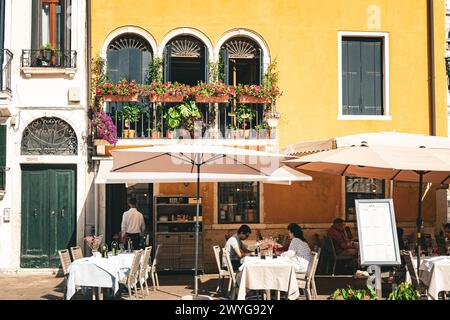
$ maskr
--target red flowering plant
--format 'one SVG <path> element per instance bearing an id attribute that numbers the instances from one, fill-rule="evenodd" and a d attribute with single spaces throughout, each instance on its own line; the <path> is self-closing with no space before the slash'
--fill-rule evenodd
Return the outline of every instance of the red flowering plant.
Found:
<path id="1" fill-rule="evenodd" d="M 125 96 L 125 97 L 137 95 L 140 93 L 141 89 L 140 85 L 135 81 L 128 82 L 126 79 L 122 79 L 117 83 L 108 81 L 98 84 L 96 90 L 96 94 L 99 96 L 105 96 L 109 95 L 114 96 Z"/>
<path id="2" fill-rule="evenodd" d="M 264 86 L 254 85 L 246 85 L 238 84 L 235 89 L 236 93 L 236 95 L 241 96 L 249 96 L 261 99 L 270 100 L 270 101 L 274 100 L 279 97 L 282 94 L 276 85 L 272 85 L 271 89 Z"/>
<path id="3" fill-rule="evenodd" d="M 99 139 L 103 139 L 107 141 L 111 144 L 116 144 L 118 140 L 117 137 L 117 128 L 112 119 L 109 115 L 103 112 L 94 112 L 92 120 L 89 120 L 90 125 L 92 126 L 95 132 L 95 136 L 99 138 Z"/>
<path id="4" fill-rule="evenodd" d="M 191 90 L 189 86 L 184 84 L 181 84 L 177 82 L 171 83 L 173 82 L 165 82 L 167 83 L 159 82 L 154 82 L 149 85 L 143 85 L 141 88 L 141 95 L 148 96 L 181 96 L 185 97 L 191 95 Z"/>
<path id="5" fill-rule="evenodd" d="M 211 97 L 224 96 L 229 96 L 234 94 L 234 87 L 230 86 L 227 85 L 222 82 L 213 82 L 207 83 L 199 82 L 198 85 L 192 88 L 192 92 L 194 95 L 201 96 Z"/>

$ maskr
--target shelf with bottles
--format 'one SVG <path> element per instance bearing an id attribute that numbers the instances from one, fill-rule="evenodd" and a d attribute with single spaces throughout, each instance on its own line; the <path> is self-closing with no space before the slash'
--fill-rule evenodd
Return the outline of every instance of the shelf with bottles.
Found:
<path id="1" fill-rule="evenodd" d="M 156 206 L 184 206 L 182 205 L 188 206 L 192 206 L 197 204 L 197 198 L 195 197 L 179 195 L 174 195 L 176 196 L 157 196 L 155 202 Z M 202 203 L 202 199 L 200 196 L 199 201 L 200 205 Z"/>

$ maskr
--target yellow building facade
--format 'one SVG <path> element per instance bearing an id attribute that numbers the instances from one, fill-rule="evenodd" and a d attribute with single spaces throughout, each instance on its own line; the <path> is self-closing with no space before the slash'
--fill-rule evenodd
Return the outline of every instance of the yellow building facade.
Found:
<path id="1" fill-rule="evenodd" d="M 260 49 L 262 69 L 266 70 L 269 64 L 276 60 L 279 74 L 279 86 L 284 94 L 277 100 L 276 107 L 281 114 L 277 138 L 273 144 L 281 148 L 303 141 L 316 140 L 367 132 L 393 131 L 426 134 L 431 134 L 429 51 L 429 33 L 427 1 L 387 0 L 276 0 L 241 1 L 233 0 L 208 1 L 96 0 L 91 3 L 91 55 L 108 59 L 108 51 L 113 41 L 125 34 L 135 34 L 146 41 L 152 57 L 164 58 L 165 48 L 174 38 L 188 36 L 198 40 L 204 45 L 209 61 L 219 61 L 221 49 L 231 38 L 249 39 Z M 288 222 L 300 223 L 305 229 L 306 235 L 312 239 L 314 234 L 323 234 L 334 217 L 345 217 L 345 178 L 313 174 L 313 182 L 295 183 L 291 186 L 264 185 L 260 187 L 259 223 L 250 224 L 253 228 L 266 230 L 266 235 L 284 233 Z M 444 137 L 447 133 L 445 54 L 445 0 L 434 1 L 434 7 L 435 133 Z M 238 227 L 238 223 L 229 224 L 219 223 L 218 184 L 204 184 L 202 188 L 205 255 L 205 268 L 213 269 L 215 264 L 209 247 L 213 242 L 223 246 L 225 236 Z M 352 111 L 352 94 L 345 91 L 352 85 L 345 76 L 351 77 L 353 71 L 350 65 L 358 59 L 364 60 L 364 53 L 382 64 L 376 69 L 377 61 L 373 65 L 375 77 L 366 88 L 376 87 L 372 104 L 360 113 Z M 393 196 L 398 220 L 411 233 L 414 227 L 416 207 L 417 188 L 414 184 L 386 183 L 382 186 L 386 197 Z M 440 193 L 432 191 L 425 200 L 424 210 L 426 226 L 432 226 L 441 207 Z M 153 188 L 153 195 L 194 194 L 195 189 L 193 185 L 179 184 L 173 185 L 159 185 Z M 107 230 L 108 209 L 100 204 L 100 227 Z M 157 142 L 120 141 L 119 146 L 151 145 Z M 349 46 L 360 40 L 361 56 Z M 363 51 L 368 47 L 381 49 L 373 52 Z M 106 195 L 106 187 L 100 190 Z"/>

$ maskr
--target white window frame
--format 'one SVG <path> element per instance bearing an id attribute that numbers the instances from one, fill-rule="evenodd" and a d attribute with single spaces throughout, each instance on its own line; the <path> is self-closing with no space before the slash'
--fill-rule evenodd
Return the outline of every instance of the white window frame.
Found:
<path id="1" fill-rule="evenodd" d="M 390 114 L 390 76 L 389 69 L 390 71 L 389 56 L 389 34 L 385 32 L 365 32 L 343 31 L 339 31 L 338 34 L 338 120 L 351 120 L 388 121 L 392 120 L 392 116 Z M 342 41 L 343 37 L 356 37 L 379 38 L 383 39 L 383 92 L 383 103 L 384 115 L 343 115 L 343 95 L 342 91 L 343 87 L 342 78 Z"/>

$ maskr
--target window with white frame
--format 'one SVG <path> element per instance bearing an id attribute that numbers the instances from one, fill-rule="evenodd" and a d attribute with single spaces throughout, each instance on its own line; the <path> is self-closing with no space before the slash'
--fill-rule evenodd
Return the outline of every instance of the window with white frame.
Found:
<path id="1" fill-rule="evenodd" d="M 340 84 L 340 116 L 347 117 L 362 117 L 383 116 L 388 115 L 388 77 L 387 73 L 388 69 L 388 43 L 387 34 L 375 33 L 347 33 L 343 32 L 339 34 Z"/>

